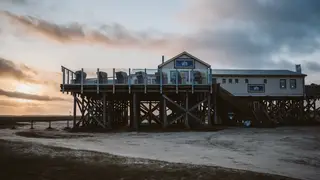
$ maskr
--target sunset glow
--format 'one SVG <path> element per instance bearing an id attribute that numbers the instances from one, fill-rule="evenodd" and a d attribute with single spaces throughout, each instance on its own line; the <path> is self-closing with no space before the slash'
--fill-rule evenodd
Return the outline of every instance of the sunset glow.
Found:
<path id="1" fill-rule="evenodd" d="M 37 85 L 34 85 L 21 83 L 19 84 L 17 84 L 15 91 L 17 92 L 29 94 L 33 94 L 35 95 L 40 93 L 41 92 L 41 88 Z"/>

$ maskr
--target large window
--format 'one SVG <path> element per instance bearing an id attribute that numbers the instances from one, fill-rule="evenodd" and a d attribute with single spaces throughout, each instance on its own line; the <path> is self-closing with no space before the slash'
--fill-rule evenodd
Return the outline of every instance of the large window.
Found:
<path id="1" fill-rule="evenodd" d="M 296 89 L 297 84 L 296 83 L 296 79 L 290 79 L 290 88 L 292 89 Z"/>
<path id="2" fill-rule="evenodd" d="M 286 89 L 286 79 L 280 79 L 280 89 Z"/>

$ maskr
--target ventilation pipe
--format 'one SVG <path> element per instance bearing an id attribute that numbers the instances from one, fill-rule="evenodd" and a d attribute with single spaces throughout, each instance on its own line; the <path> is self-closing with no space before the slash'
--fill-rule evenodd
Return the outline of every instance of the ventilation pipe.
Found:
<path id="1" fill-rule="evenodd" d="M 295 67 L 297 73 L 302 73 L 301 66 L 301 64 L 296 64 Z"/>
<path id="2" fill-rule="evenodd" d="M 164 55 L 162 55 L 162 65 L 164 62 Z"/>

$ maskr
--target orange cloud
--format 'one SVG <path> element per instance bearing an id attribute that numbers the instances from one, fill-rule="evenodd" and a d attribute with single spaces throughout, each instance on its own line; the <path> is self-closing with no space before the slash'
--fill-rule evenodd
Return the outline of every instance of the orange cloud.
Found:
<path id="1" fill-rule="evenodd" d="M 65 101 L 65 99 L 64 98 L 56 97 L 45 96 L 30 94 L 18 92 L 10 91 L 6 91 L 2 89 L 0 89 L 0 95 L 12 98 L 17 98 L 30 100 L 45 101 Z"/>

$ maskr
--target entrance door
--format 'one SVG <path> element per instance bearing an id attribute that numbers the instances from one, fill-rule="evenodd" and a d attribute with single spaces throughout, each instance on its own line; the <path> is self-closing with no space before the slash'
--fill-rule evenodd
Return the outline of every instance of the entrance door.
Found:
<path id="1" fill-rule="evenodd" d="M 181 79 L 181 84 L 189 84 L 190 79 L 189 76 L 189 71 L 180 71 Z"/>

